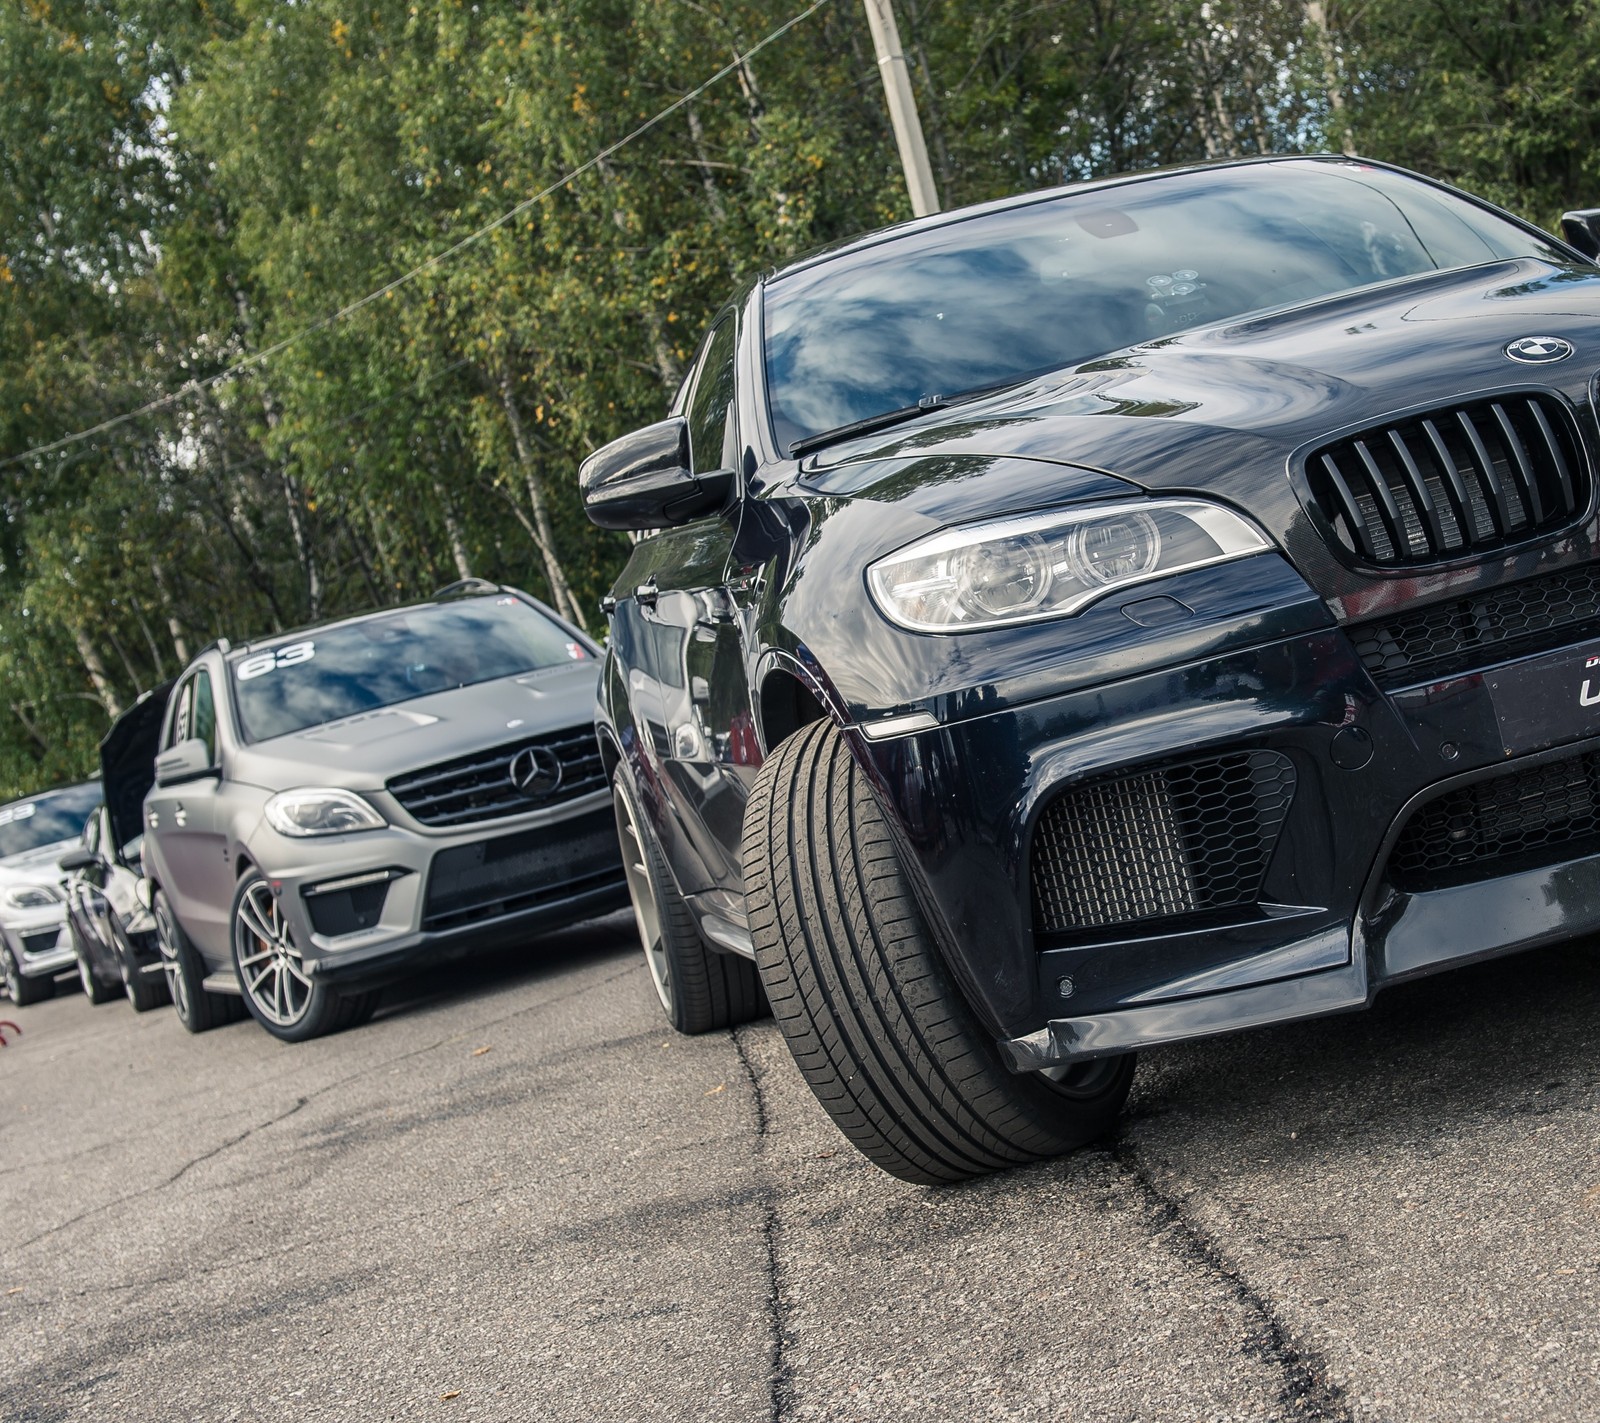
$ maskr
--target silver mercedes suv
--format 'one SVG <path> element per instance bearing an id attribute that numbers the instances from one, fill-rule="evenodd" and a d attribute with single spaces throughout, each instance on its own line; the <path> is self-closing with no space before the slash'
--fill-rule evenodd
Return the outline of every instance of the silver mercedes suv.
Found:
<path id="1" fill-rule="evenodd" d="M 198 655 L 174 689 L 166 708 L 152 786 L 144 801 L 147 889 L 178 1018 L 193 1032 L 238 1015 L 238 999 L 270 1034 L 298 1042 L 370 1017 L 380 985 L 410 969 L 598 914 L 628 902 L 606 779 L 592 725 L 600 650 L 587 636 L 523 593 L 473 581 L 416 604 L 335 622 L 234 649 L 222 641 Z"/>

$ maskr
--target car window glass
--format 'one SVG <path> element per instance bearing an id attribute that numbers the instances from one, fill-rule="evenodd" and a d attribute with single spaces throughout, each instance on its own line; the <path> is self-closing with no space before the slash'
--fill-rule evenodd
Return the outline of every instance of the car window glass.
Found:
<path id="1" fill-rule="evenodd" d="M 730 318 L 723 321 L 711 335 L 689 410 L 691 456 L 696 474 L 729 466 L 732 462 L 729 437 L 731 433 L 730 413 L 734 390 L 735 348 L 735 324 Z"/>
<path id="2" fill-rule="evenodd" d="M 208 672 L 200 670 L 194 679 L 192 699 L 190 707 L 190 724 L 189 735 L 205 742 L 209 764 L 216 764 L 216 719 L 211 682 Z"/>
<path id="3" fill-rule="evenodd" d="M 520 598 L 506 594 L 404 609 L 348 624 L 318 629 L 238 653 L 229 663 L 240 730 L 247 742 L 259 741 L 434 694 L 586 658 L 591 654 L 571 633 Z"/>
<path id="4" fill-rule="evenodd" d="M 1512 256 L 1567 260 L 1540 236 L 1442 189 L 1354 162 L 1293 161 L 1168 176 L 1056 197 L 894 237 L 776 278 L 764 295 L 765 360 L 773 430 L 781 445 L 920 402 L 1027 379 L 1203 325 L 1352 290 L 1391 279 Z"/>
<path id="5" fill-rule="evenodd" d="M 29 851 L 80 837 L 86 817 L 101 800 L 100 782 L 93 781 L 0 805 L 0 860 Z"/>
<path id="6" fill-rule="evenodd" d="M 179 687 L 172 697 L 167 730 L 162 742 L 162 750 L 171 749 L 190 735 L 191 713 L 194 680 L 192 676 Z"/>

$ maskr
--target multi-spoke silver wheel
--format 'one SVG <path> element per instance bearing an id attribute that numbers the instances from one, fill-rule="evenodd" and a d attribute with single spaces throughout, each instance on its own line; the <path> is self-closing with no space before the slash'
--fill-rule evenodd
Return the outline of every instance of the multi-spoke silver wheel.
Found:
<path id="1" fill-rule="evenodd" d="M 292 1027 L 304 1018 L 312 1002 L 313 988 L 275 897 L 266 882 L 259 879 L 245 887 L 236 908 L 234 928 L 236 959 L 242 989 L 261 1018 L 280 1027 Z"/>
<path id="2" fill-rule="evenodd" d="M 646 863 L 648 851 L 630 799 L 618 784 L 614 789 L 615 809 L 627 885 L 644 954 L 660 1001 L 668 1013 L 672 1011 L 670 966 L 661 932 L 660 916 Z"/>
<path id="3" fill-rule="evenodd" d="M 179 965 L 178 931 L 164 896 L 158 895 L 155 901 L 154 916 L 157 929 L 157 943 L 160 960 L 170 996 L 181 1020 L 187 1024 L 193 1015 L 194 1007 L 188 991 L 189 984 Z"/>

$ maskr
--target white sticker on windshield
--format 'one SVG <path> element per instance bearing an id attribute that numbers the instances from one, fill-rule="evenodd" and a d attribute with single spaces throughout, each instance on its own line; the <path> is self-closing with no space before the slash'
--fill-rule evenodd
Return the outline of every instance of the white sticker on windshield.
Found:
<path id="1" fill-rule="evenodd" d="M 291 666 L 311 660 L 314 656 L 314 641 L 305 641 L 262 653 L 248 658 L 238 664 L 235 674 L 237 681 L 242 682 L 262 676 L 281 668 Z"/>
<path id="2" fill-rule="evenodd" d="M 0 810 L 0 825 L 17 822 L 31 818 L 35 813 L 37 803 L 28 803 Z"/>

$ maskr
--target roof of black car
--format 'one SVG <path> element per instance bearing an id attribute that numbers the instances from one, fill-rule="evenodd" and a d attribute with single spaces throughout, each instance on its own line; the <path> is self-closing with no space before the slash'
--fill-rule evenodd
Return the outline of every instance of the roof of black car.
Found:
<path id="1" fill-rule="evenodd" d="M 1337 153 L 1263 155 L 1157 167 L 1090 179 L 1022 193 L 931 214 L 842 239 L 812 251 L 768 273 L 764 281 L 770 283 L 857 250 L 865 250 L 887 240 L 934 229 L 984 215 L 1055 200 L 1066 195 L 1116 187 L 1186 173 L 1308 161 L 1340 163 L 1395 170 L 1389 165 Z"/>

